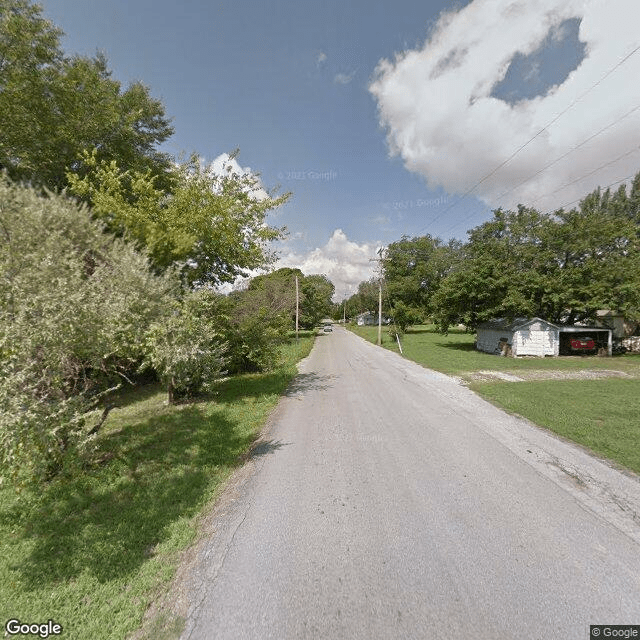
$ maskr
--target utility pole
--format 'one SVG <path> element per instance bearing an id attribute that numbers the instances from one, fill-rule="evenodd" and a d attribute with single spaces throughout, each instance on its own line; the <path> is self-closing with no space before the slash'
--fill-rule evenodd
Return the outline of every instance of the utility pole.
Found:
<path id="1" fill-rule="evenodd" d="M 380 347 L 382 343 L 382 263 L 382 258 L 384 247 L 380 247 L 377 253 L 380 257 L 375 259 L 370 259 L 370 261 L 378 262 L 379 289 L 378 320 L 378 332 L 377 343 Z"/>
<path id="2" fill-rule="evenodd" d="M 378 332 L 377 343 L 380 347 L 382 343 L 382 279 L 380 276 L 379 283 L 379 298 L 378 321 Z"/>
<path id="3" fill-rule="evenodd" d="M 343 296 L 343 325 L 346 326 L 346 301 L 347 297 L 348 289 L 345 289 Z"/>
<path id="4" fill-rule="evenodd" d="M 298 342 L 299 322 L 299 288 L 298 277 L 296 274 L 295 278 L 296 292 L 296 317 L 295 322 L 296 338 L 296 342 Z"/>

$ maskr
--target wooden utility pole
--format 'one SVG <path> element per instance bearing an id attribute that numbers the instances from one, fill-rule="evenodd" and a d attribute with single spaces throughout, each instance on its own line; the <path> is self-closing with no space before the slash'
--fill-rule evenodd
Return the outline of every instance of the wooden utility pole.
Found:
<path id="1" fill-rule="evenodd" d="M 383 278 L 382 269 L 382 255 L 385 247 L 381 247 L 378 251 L 379 258 L 375 259 L 370 259 L 370 261 L 378 262 L 379 278 L 379 294 L 378 317 L 378 333 L 377 344 L 380 346 L 382 343 L 382 276 Z"/>
<path id="2" fill-rule="evenodd" d="M 379 347 L 382 343 L 382 278 L 380 278 L 379 283 L 379 298 L 378 321 L 378 334 L 377 343 Z"/>
<path id="3" fill-rule="evenodd" d="M 296 292 L 296 316 L 295 323 L 296 337 L 296 341 L 298 341 L 299 323 L 299 288 L 298 277 L 296 274 L 295 278 Z"/>

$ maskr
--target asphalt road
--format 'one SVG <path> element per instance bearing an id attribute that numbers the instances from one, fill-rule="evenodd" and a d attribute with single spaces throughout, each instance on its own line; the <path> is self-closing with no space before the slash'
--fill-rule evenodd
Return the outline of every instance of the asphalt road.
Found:
<path id="1" fill-rule="evenodd" d="M 185 639 L 301 638 L 336 639 L 396 638 L 517 640 L 588 639 L 590 624 L 640 624 L 640 480 L 619 472 L 523 420 L 510 416 L 478 398 L 455 380 L 423 368 L 340 329 L 320 337 L 250 460 L 230 485 L 209 522 L 211 535 L 202 542 L 184 578 Z"/>

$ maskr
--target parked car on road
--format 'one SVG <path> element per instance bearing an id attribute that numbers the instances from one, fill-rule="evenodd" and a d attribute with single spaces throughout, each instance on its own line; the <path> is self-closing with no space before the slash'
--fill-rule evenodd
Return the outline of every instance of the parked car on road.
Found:
<path id="1" fill-rule="evenodd" d="M 323 329 L 324 332 L 332 332 L 332 325 L 328 324 L 326 324 Z"/>

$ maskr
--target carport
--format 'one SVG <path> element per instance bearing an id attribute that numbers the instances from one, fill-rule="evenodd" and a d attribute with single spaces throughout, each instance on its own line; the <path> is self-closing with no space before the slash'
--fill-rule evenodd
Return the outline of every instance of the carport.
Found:
<path id="1" fill-rule="evenodd" d="M 482 352 L 518 356 L 555 356 L 576 354 L 570 347 L 570 338 L 590 337 L 594 340 L 597 352 L 612 355 L 612 330 L 604 327 L 569 325 L 557 325 L 540 318 L 520 318 L 510 321 L 505 318 L 496 318 L 478 326 L 476 348 Z"/>
<path id="2" fill-rule="evenodd" d="M 566 326 L 558 325 L 559 337 L 559 355 L 571 355 L 569 344 L 570 337 L 592 337 L 595 341 L 598 352 L 602 349 L 606 349 L 607 355 L 612 356 L 612 330 L 607 328 L 597 327 L 578 326 L 574 325 L 570 326 Z"/>

